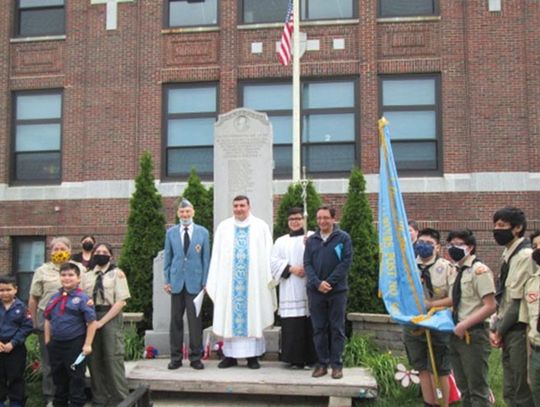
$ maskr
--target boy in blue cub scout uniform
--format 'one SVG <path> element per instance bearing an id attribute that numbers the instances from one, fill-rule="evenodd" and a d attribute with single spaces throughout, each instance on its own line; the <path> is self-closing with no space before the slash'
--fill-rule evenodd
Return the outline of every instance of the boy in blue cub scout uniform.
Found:
<path id="1" fill-rule="evenodd" d="M 25 398 L 24 379 L 24 372 L 26 364 L 26 349 L 24 344 L 26 338 L 32 331 L 33 327 L 31 317 L 22 301 L 16 298 L 17 289 L 17 285 L 14 278 L 5 276 L 0 277 L 0 299 L 1 303 L 0 310 L 0 407 L 4 407 L 6 398 L 9 398 L 11 407 L 19 407 L 23 406 Z"/>
<path id="2" fill-rule="evenodd" d="M 201 358 L 203 353 L 202 336 L 202 315 L 197 316 L 193 300 L 206 284 L 208 274 L 210 253 L 209 240 L 209 234 L 206 228 L 193 223 L 194 209 L 191 203 L 184 198 L 179 204 L 177 214 L 181 223 L 168 229 L 165 240 L 164 269 L 165 292 L 171 295 L 170 349 L 171 359 L 168 369 L 176 369 L 182 366 L 182 350 L 184 334 L 183 323 L 183 315 L 186 310 L 189 328 L 189 354 L 190 364 L 192 368 L 199 370 L 204 368 Z"/>
<path id="3" fill-rule="evenodd" d="M 347 277 L 352 260 L 352 244 L 350 236 L 335 224 L 335 208 L 321 207 L 317 211 L 317 222 L 320 229 L 307 239 L 304 255 L 304 269 L 308 278 L 307 291 L 314 334 L 314 343 L 318 358 L 318 364 L 311 376 L 317 378 L 327 374 L 328 363 L 332 368 L 332 378 L 339 379 L 343 378 L 342 367 L 342 358 L 345 342 L 345 314 L 348 288 Z"/>
<path id="4" fill-rule="evenodd" d="M 60 276 L 62 287 L 50 300 L 45 310 L 45 319 L 44 334 L 49 353 L 53 379 L 56 389 L 53 403 L 55 407 L 84 406 L 86 399 L 84 390 L 85 386 L 84 376 L 86 365 L 85 359 L 76 365 L 74 364 L 81 352 L 86 356 L 90 354 L 92 350 L 91 346 L 96 330 L 96 314 L 90 299 L 78 286 L 80 282 L 80 269 L 76 263 L 69 262 L 60 266 Z"/>

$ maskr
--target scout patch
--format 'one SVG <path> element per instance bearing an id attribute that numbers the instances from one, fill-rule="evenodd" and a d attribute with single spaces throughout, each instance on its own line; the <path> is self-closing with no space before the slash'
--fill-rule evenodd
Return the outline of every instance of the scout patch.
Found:
<path id="1" fill-rule="evenodd" d="M 124 272 L 120 270 L 118 270 L 117 273 L 118 278 L 121 279 L 125 279 L 126 277 Z"/>
<path id="2" fill-rule="evenodd" d="M 196 252 L 198 253 L 200 252 L 202 248 L 200 244 L 197 244 L 195 247 Z"/>
<path id="3" fill-rule="evenodd" d="M 475 274 L 479 275 L 482 274 L 486 273 L 488 270 L 488 268 L 484 266 L 480 266 L 475 269 Z"/>
<path id="4" fill-rule="evenodd" d="M 72 299 L 72 303 L 76 305 L 77 304 L 79 304 L 81 300 L 80 297 L 75 297 Z"/>
<path id="5" fill-rule="evenodd" d="M 436 268 L 436 272 L 440 274 L 441 273 L 444 271 L 444 267 L 442 266 L 440 266 Z"/>
<path id="6" fill-rule="evenodd" d="M 538 291 L 527 292 L 526 298 L 528 303 L 532 303 L 538 300 L 539 295 Z"/>

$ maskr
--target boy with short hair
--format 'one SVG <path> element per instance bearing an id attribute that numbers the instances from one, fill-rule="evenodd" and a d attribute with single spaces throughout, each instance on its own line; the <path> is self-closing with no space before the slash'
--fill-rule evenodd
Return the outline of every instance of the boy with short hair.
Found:
<path id="1" fill-rule="evenodd" d="M 449 296 L 449 277 L 453 268 L 451 264 L 440 256 L 440 234 L 437 230 L 430 228 L 425 228 L 418 232 L 416 243 L 417 265 L 422 283 L 426 308 L 439 307 L 449 307 L 451 303 Z M 436 392 L 432 365 L 429 357 L 427 339 L 425 329 L 415 329 L 406 326 L 403 331 L 404 337 L 404 343 L 409 361 L 413 368 L 419 371 L 420 385 L 425 406 L 434 406 L 439 404 Z M 442 395 L 442 401 L 444 406 L 448 405 L 449 388 L 448 379 L 451 370 L 450 361 L 448 356 L 450 333 L 432 330 L 428 333 L 431 335 L 437 372 L 439 376 Z"/>
<path id="2" fill-rule="evenodd" d="M 530 240 L 532 245 L 533 273 L 525 285 L 524 294 L 521 305 L 521 312 L 526 312 L 529 327 L 528 330 L 528 338 L 530 350 L 529 357 L 529 366 L 528 375 L 533 399 L 536 406 L 540 406 L 540 322 L 539 318 L 540 310 L 540 230 L 536 230 L 530 236 Z"/>
<path id="3" fill-rule="evenodd" d="M 520 314 L 521 299 L 523 298 L 525 284 L 531 275 L 532 269 L 532 260 L 529 242 L 523 237 L 527 226 L 525 214 L 518 207 L 504 207 L 493 214 L 493 236 L 498 245 L 505 247 L 502 255 L 503 259 L 496 296 L 498 308 L 496 317 L 492 321 L 490 340 L 493 347 L 502 347 L 503 381 L 503 396 L 507 406 L 533 407 L 534 404 L 527 377 L 526 333 L 527 324 L 524 316 Z"/>
<path id="4" fill-rule="evenodd" d="M 0 299 L 1 303 L 0 310 L 0 407 L 4 407 L 6 399 L 9 398 L 11 407 L 22 407 L 25 401 L 24 372 L 26 365 L 26 354 L 25 339 L 31 333 L 33 328 L 31 317 L 24 303 L 16 297 L 17 291 L 17 286 L 16 281 L 13 277 L 5 276 L 0 276 Z"/>
<path id="5" fill-rule="evenodd" d="M 51 299 L 45 310 L 45 325 L 44 329 L 45 339 L 49 351 L 53 380 L 56 388 L 53 405 L 58 406 L 83 407 L 86 401 L 84 376 L 86 364 L 85 360 L 75 365 L 74 364 L 81 352 L 86 356 L 90 354 L 92 350 L 91 346 L 97 326 L 96 319 L 96 314 L 89 297 L 78 287 L 80 282 L 80 268 L 74 261 L 60 265 L 60 276 L 62 287 Z"/>
<path id="6" fill-rule="evenodd" d="M 462 393 L 462 406 L 489 407 L 493 405 L 490 400 L 491 396 L 488 380 L 488 362 L 490 351 L 489 339 L 485 321 L 495 310 L 495 286 L 491 270 L 476 257 L 476 239 L 472 231 L 466 229 L 451 231 L 447 238 L 449 256 L 456 267 L 451 277 L 451 295 L 454 321 L 456 325 L 450 341 L 450 357 L 457 384 Z"/>

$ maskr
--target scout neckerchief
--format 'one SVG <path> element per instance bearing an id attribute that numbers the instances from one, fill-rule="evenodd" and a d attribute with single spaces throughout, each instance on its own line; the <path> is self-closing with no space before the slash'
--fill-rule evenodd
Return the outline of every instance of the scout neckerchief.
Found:
<path id="1" fill-rule="evenodd" d="M 64 314 L 65 310 L 65 306 L 69 297 L 70 293 L 79 293 L 82 291 L 79 287 L 75 289 L 70 292 L 65 291 L 63 288 L 60 291 L 60 295 L 58 295 L 46 309 L 44 313 L 45 317 L 48 318 L 48 317 L 51 313 L 58 303 L 60 303 L 60 310 L 59 314 L 61 315 Z"/>
<path id="2" fill-rule="evenodd" d="M 530 247 L 528 240 L 524 239 L 515 249 L 509 257 L 507 261 L 503 261 L 500 269 L 500 273 L 495 296 L 497 302 L 497 306 L 500 305 L 505 289 L 505 283 L 508 277 L 510 260 L 521 250 L 526 247 Z"/>
<path id="3" fill-rule="evenodd" d="M 438 257 L 435 257 L 435 260 L 431 263 L 426 265 L 420 264 L 422 263 L 417 263 L 418 268 L 421 273 L 421 278 L 426 287 L 428 292 L 428 296 L 430 299 L 433 298 L 434 293 L 433 286 L 430 273 L 429 270 L 431 266 L 433 266 L 438 259 Z"/>
<path id="4" fill-rule="evenodd" d="M 105 274 L 112 270 L 116 267 L 116 265 L 110 262 L 109 266 L 106 271 L 102 272 L 99 270 L 96 271 L 96 279 L 93 291 L 93 300 L 95 305 L 97 305 L 97 301 L 98 293 L 102 300 L 105 300 L 104 293 L 103 278 Z"/>
<path id="5" fill-rule="evenodd" d="M 464 270 L 469 269 L 467 268 L 472 268 L 474 264 L 480 261 L 479 259 L 475 258 L 470 266 L 464 265 L 458 268 L 458 273 L 456 279 L 452 288 L 452 314 L 454 323 L 458 324 L 458 309 L 461 298 L 461 292 L 462 294 L 461 285 L 461 281 L 463 274 Z"/>

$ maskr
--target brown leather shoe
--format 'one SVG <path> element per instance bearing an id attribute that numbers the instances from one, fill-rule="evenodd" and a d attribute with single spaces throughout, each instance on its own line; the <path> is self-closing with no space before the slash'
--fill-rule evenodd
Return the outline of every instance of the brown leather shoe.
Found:
<path id="1" fill-rule="evenodd" d="M 336 368 L 332 369 L 331 377 L 334 379 L 339 379 L 343 378 L 343 373 L 342 368 Z"/>
<path id="2" fill-rule="evenodd" d="M 321 377 L 327 374 L 327 372 L 328 372 L 326 367 L 316 367 L 312 374 L 312 377 L 317 378 Z"/>

